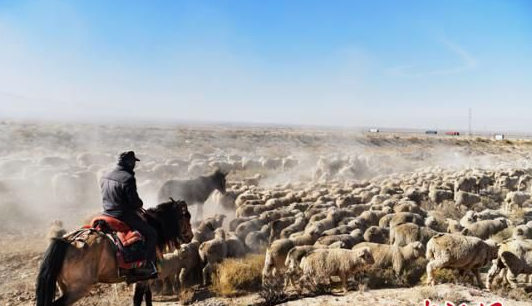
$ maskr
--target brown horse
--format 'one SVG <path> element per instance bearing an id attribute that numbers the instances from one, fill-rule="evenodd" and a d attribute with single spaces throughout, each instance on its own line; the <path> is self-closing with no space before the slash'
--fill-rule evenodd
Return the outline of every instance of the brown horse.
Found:
<path id="1" fill-rule="evenodd" d="M 97 283 L 116 283 L 125 281 L 124 277 L 119 276 L 119 270 L 115 252 L 115 248 L 111 241 L 99 232 L 93 231 L 89 236 L 84 247 L 78 248 L 63 238 L 54 239 L 46 251 L 42 262 L 37 280 L 37 288 L 36 292 L 37 306 L 66 306 L 71 305 L 89 293 L 91 287 Z M 148 222 L 158 232 L 158 249 L 162 250 L 167 246 L 179 247 L 180 244 L 191 242 L 193 235 L 190 223 L 190 214 L 184 201 L 174 201 L 172 198 L 170 202 L 163 203 L 147 210 L 145 215 Z M 147 303 L 151 296 L 147 281 L 139 287 L 146 296 Z M 62 295 L 59 299 L 55 300 L 56 282 L 60 288 Z M 135 298 L 135 304 L 140 305 L 142 298 L 138 302 L 138 295 L 136 287 Z"/>

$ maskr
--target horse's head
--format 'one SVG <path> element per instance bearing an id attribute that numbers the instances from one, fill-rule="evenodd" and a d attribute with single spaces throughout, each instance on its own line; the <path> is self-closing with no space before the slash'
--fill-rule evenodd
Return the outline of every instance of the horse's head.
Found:
<path id="1" fill-rule="evenodd" d="M 181 244 L 185 243 L 189 243 L 193 237 L 193 233 L 190 221 L 191 215 L 189 211 L 188 212 L 188 207 L 185 201 L 180 200 L 176 201 L 171 198 L 171 200 L 173 203 L 174 211 L 176 216 L 176 220 L 178 224 L 178 231 L 177 235 L 179 239 Z"/>
<path id="2" fill-rule="evenodd" d="M 177 247 L 181 244 L 190 242 L 193 238 L 193 234 L 190 222 L 191 215 L 188 210 L 187 205 L 184 201 L 170 199 L 170 201 L 160 204 L 153 208 L 147 209 L 147 217 L 149 224 L 157 230 L 158 236 L 158 246 L 161 248 L 167 245 L 174 245 Z"/>
<path id="3" fill-rule="evenodd" d="M 227 193 L 226 192 L 226 177 L 228 174 L 228 172 L 224 172 L 219 169 L 217 169 L 211 176 L 214 187 L 223 194 Z"/>

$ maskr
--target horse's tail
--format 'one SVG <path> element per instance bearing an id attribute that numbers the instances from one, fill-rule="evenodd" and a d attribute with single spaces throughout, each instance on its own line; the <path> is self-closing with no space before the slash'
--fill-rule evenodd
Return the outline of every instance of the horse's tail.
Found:
<path id="1" fill-rule="evenodd" d="M 57 277 L 58 277 L 62 267 L 65 256 L 69 243 L 63 239 L 59 238 L 52 239 L 52 241 L 44 255 L 37 279 L 36 294 L 36 306 L 51 306 L 55 298 L 56 284 Z"/>

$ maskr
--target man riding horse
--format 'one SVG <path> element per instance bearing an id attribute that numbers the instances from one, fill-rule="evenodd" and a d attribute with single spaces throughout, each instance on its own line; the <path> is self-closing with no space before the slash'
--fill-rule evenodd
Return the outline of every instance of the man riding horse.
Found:
<path id="1" fill-rule="evenodd" d="M 144 267 L 135 269 L 135 275 L 139 277 L 149 279 L 157 277 L 156 258 L 157 233 L 155 229 L 150 226 L 142 216 L 143 212 L 143 203 L 137 192 L 134 168 L 138 159 L 133 151 L 120 153 L 118 160 L 117 166 L 107 174 L 103 176 L 100 183 L 103 203 L 104 214 L 111 216 L 127 224 L 131 229 L 136 230 L 144 237 L 146 257 L 148 264 Z"/>

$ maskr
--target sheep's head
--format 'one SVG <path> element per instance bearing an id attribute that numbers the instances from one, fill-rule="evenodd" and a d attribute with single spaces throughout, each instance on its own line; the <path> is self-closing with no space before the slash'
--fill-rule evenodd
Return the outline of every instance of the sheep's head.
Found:
<path id="1" fill-rule="evenodd" d="M 447 230 L 448 233 L 457 233 L 461 232 L 463 228 L 456 220 L 448 218 L 447 221 L 448 225 Z"/>
<path id="2" fill-rule="evenodd" d="M 415 242 L 413 242 L 412 245 L 413 254 L 415 258 L 422 257 L 425 255 L 425 248 L 423 244 L 421 242 L 417 241 Z"/>
<path id="3" fill-rule="evenodd" d="M 225 241 L 226 237 L 225 230 L 222 228 L 217 228 L 214 233 L 215 234 L 215 238 L 224 239 Z"/>
<path id="4" fill-rule="evenodd" d="M 174 253 L 178 258 L 180 261 L 184 261 L 187 257 L 189 257 L 192 252 L 192 250 L 190 246 L 186 244 L 185 244 L 180 247 L 180 248 L 175 250 Z"/>
<path id="5" fill-rule="evenodd" d="M 356 237 L 360 237 L 358 236 L 363 235 L 363 233 L 361 229 L 358 228 L 354 229 L 352 232 L 351 230 L 350 236 Z"/>
<path id="6" fill-rule="evenodd" d="M 427 217 L 425 221 L 425 226 L 426 226 L 432 229 L 437 229 L 438 227 L 438 223 L 434 217 L 430 216 L 431 217 Z"/>
<path id="7" fill-rule="evenodd" d="M 500 245 L 501 244 L 491 239 L 485 240 L 485 242 L 488 245 L 489 249 L 489 260 L 492 260 L 497 258 Z"/>
<path id="8" fill-rule="evenodd" d="M 356 256 L 356 257 L 362 260 L 366 265 L 370 265 L 374 264 L 374 259 L 369 248 L 367 247 L 365 247 L 357 251 Z"/>
<path id="9" fill-rule="evenodd" d="M 472 223 L 477 221 L 477 217 L 475 213 L 475 212 L 470 210 L 470 211 L 467 212 L 464 217 L 466 218 L 467 222 Z"/>
<path id="10" fill-rule="evenodd" d="M 494 219 L 497 220 L 502 224 L 505 226 L 508 226 L 509 224 L 508 219 L 507 219 L 503 217 L 499 217 L 499 218 Z"/>
<path id="11" fill-rule="evenodd" d="M 224 214 L 216 214 L 214 218 L 215 218 L 216 222 L 219 225 L 217 226 L 222 226 L 223 222 L 226 217 L 226 215 Z"/>

